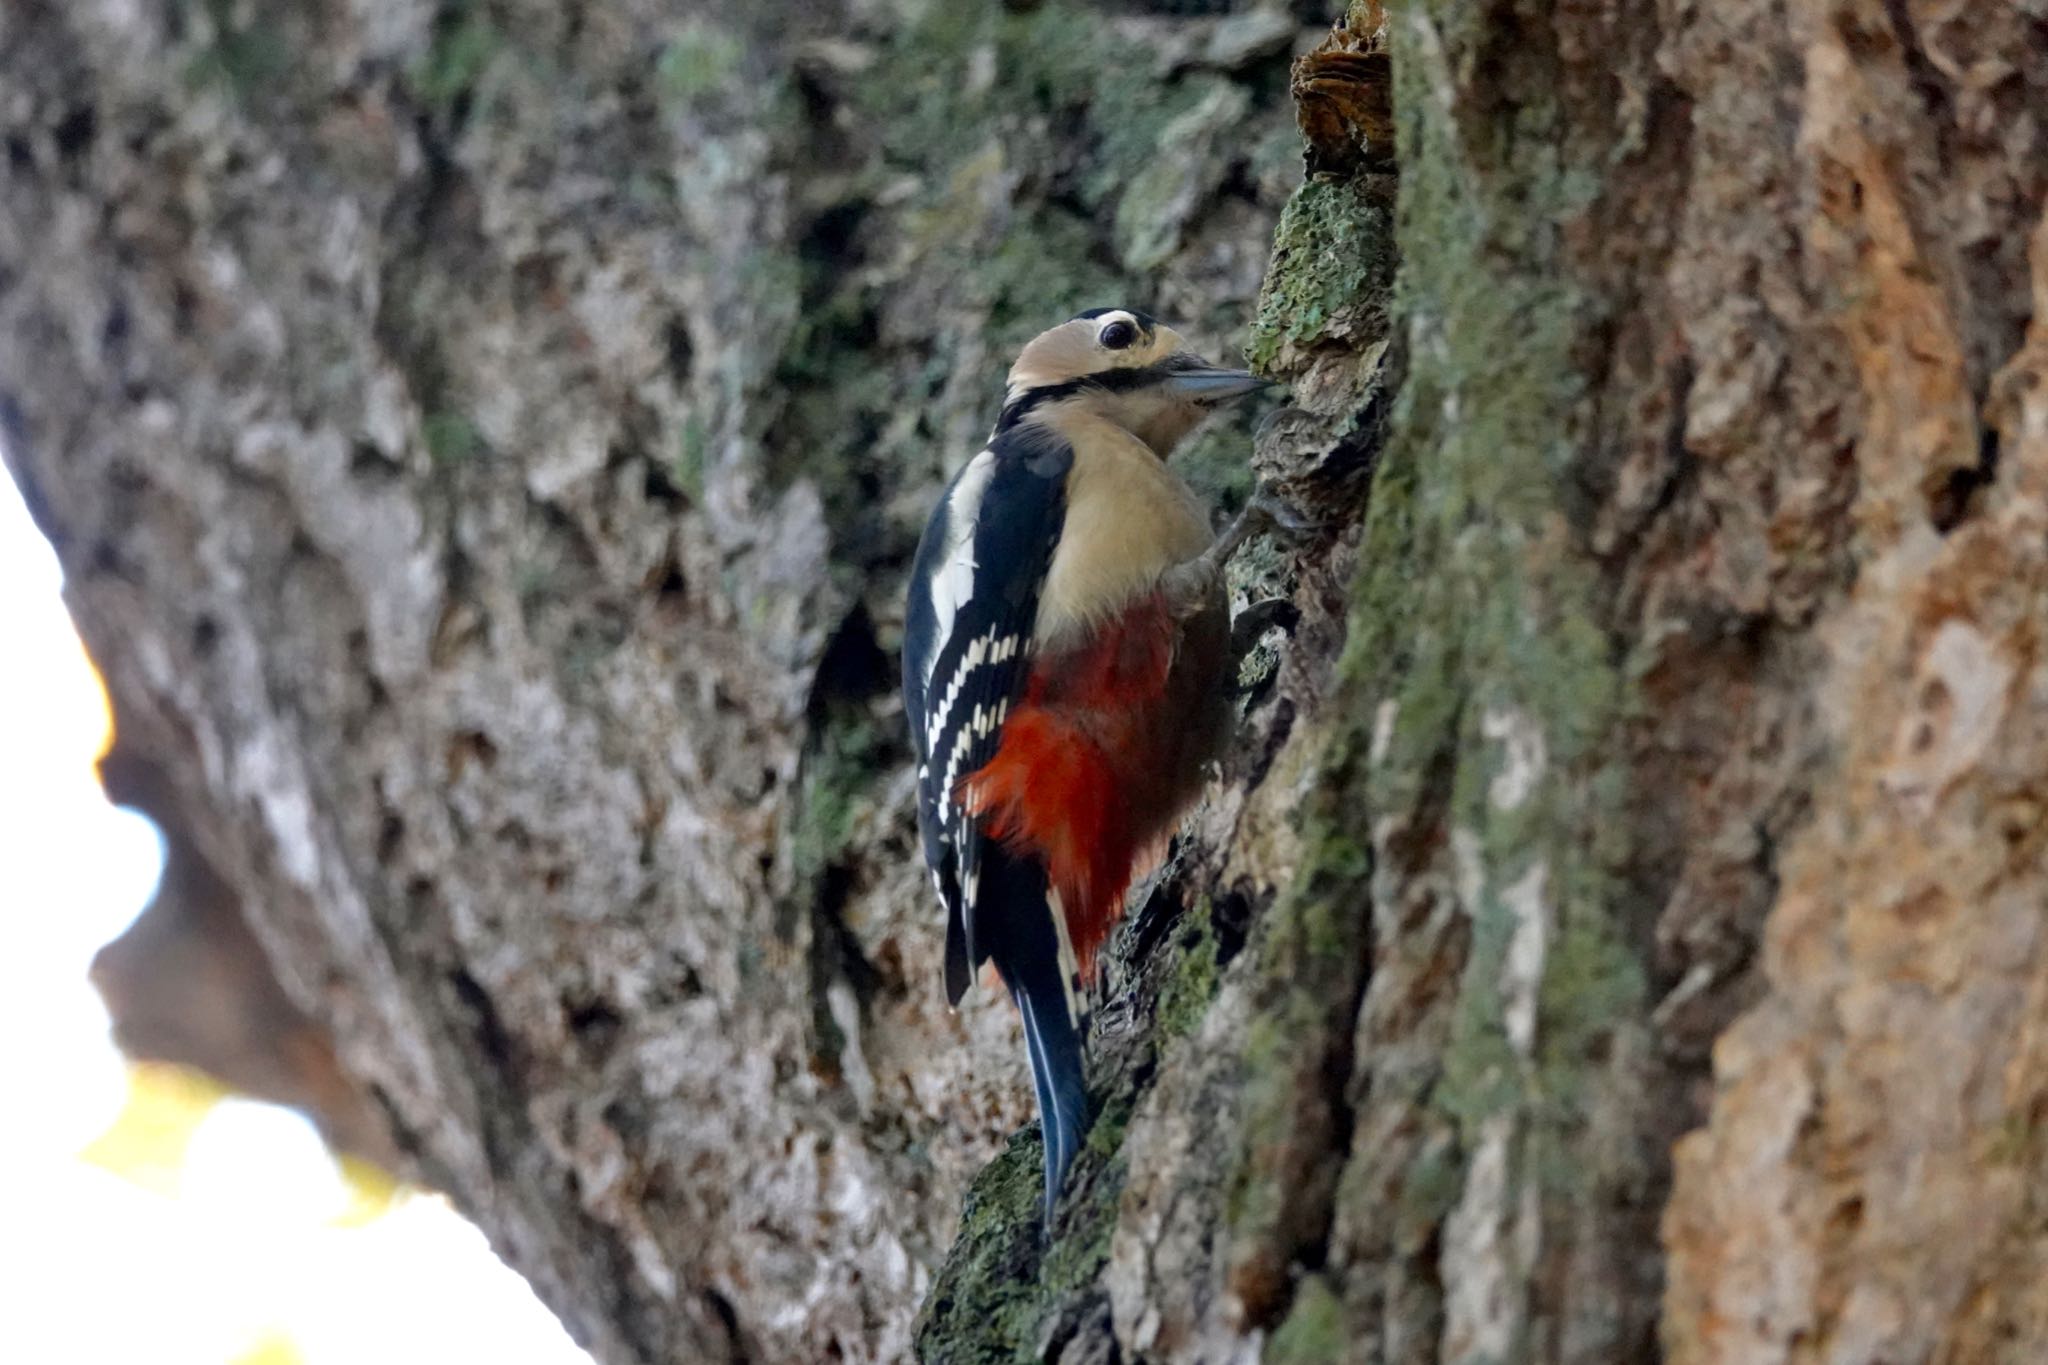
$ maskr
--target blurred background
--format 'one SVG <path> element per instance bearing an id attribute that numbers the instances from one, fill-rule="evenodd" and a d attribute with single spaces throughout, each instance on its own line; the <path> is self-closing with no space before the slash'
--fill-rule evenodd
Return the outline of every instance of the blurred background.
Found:
<path id="1" fill-rule="evenodd" d="M 106 1004 L 90 978 L 124 982 L 117 951 L 95 972 L 94 957 L 131 927 L 157 887 L 165 859 L 158 831 L 144 816 L 109 804 L 94 771 L 112 740 L 107 698 L 62 604 L 60 568 L 9 480 L 0 477 L 0 788 L 0 906 L 7 907 L 11 944 L 0 958 L 0 1024 L 7 1042 L 8 1122 L 0 1123 L 0 1164 L 11 1184 L 0 1270 L 11 1304 L 0 1356 L 17 1362 L 159 1362 L 163 1365 L 331 1365 L 485 1358 L 509 1365 L 571 1365 L 588 1360 L 525 1283 L 441 1197 L 396 1184 L 374 1162 L 335 1154 L 309 1120 L 292 1109 L 239 1097 L 206 1075 L 170 1062 L 129 1062 L 115 1045 Z M 154 969 L 177 970 L 185 963 L 174 954 Z"/>

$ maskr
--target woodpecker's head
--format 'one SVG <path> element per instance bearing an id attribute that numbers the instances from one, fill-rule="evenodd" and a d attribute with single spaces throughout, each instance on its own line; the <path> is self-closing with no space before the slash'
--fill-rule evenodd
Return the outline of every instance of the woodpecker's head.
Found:
<path id="1" fill-rule="evenodd" d="M 1190 350 L 1178 332 L 1131 308 L 1102 308 L 1088 311 L 1039 335 L 1026 346 L 1011 369 L 1001 427 L 1025 420 L 1057 421 L 1062 414 L 1080 411 L 1103 417 L 1132 432 L 1163 457 L 1215 407 L 1267 384 L 1245 370 L 1218 368 Z"/>

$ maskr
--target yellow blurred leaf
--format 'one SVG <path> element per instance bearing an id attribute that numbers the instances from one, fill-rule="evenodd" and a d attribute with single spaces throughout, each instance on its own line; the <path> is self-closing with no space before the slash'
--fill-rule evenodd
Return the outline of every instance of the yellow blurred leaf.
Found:
<path id="1" fill-rule="evenodd" d="M 81 639 L 77 643 L 79 654 L 85 665 L 85 672 L 90 677 L 92 693 L 91 710 L 98 723 L 91 760 L 96 763 L 111 751 L 114 738 L 114 726 L 110 700 L 100 673 Z"/>
<path id="2" fill-rule="evenodd" d="M 289 1335 L 278 1329 L 273 1328 L 266 1331 L 245 1351 L 230 1358 L 225 1365 L 303 1365 L 303 1354 Z"/>
<path id="3" fill-rule="evenodd" d="M 128 1093 L 121 1110 L 106 1130 L 82 1149 L 79 1158 L 122 1177 L 147 1190 L 167 1197 L 176 1196 L 188 1146 L 199 1124 L 226 1093 L 219 1083 L 197 1071 L 164 1063 L 132 1063 L 128 1070 Z"/>
<path id="4" fill-rule="evenodd" d="M 349 1155 L 340 1155 L 337 1162 L 347 1193 L 347 1203 L 341 1211 L 328 1220 L 331 1226 L 342 1228 L 359 1228 L 370 1224 L 390 1211 L 407 1191 L 401 1182 L 377 1165 Z"/>

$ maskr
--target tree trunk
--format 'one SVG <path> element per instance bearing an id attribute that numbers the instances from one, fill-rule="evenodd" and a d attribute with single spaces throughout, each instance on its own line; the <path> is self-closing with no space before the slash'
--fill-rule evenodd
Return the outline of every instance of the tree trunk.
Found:
<path id="1" fill-rule="evenodd" d="M 183 861 L 151 916 L 217 935 L 222 901 L 254 936 L 248 1017 L 331 1043 L 294 1082 L 240 1071 L 452 1193 L 606 1365 L 675 1360 L 1717 1362 L 2037 1361 L 2048 1348 L 2048 1138 L 2048 320 L 2048 21 L 2020 4 L 1534 5 L 1361 1 L 1313 53 L 1325 15 L 1201 5 L 755 5 L 740 19 L 617 0 L 86 5 L 25 0 L 0 15 L 0 431 L 116 702 L 119 788 L 145 801 Z M 1241 563 L 1233 586 L 1266 629 L 1245 661 L 1234 752 L 1113 948 L 1090 1063 L 1100 1117 L 1048 1239 L 1016 1023 L 993 991 L 948 1015 L 893 683 L 902 573 L 938 481 L 981 441 L 1008 354 L 1040 326 L 1115 301 L 1143 305 L 1291 383 L 1288 407 L 1207 433 L 1191 467 L 1226 505 L 1259 473 L 1318 525 Z"/>

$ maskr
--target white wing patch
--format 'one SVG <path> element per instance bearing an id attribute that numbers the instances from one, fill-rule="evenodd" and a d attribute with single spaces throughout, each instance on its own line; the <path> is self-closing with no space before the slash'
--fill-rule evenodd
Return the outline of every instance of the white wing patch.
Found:
<path id="1" fill-rule="evenodd" d="M 975 584 L 974 533 L 983 497 L 997 467 L 994 450 L 984 449 L 973 458 L 956 482 L 947 502 L 947 542 L 941 566 L 931 580 L 930 591 L 935 620 L 932 653 L 921 663 L 927 688 L 944 642 L 950 637 L 960 607 L 973 597 Z"/>

